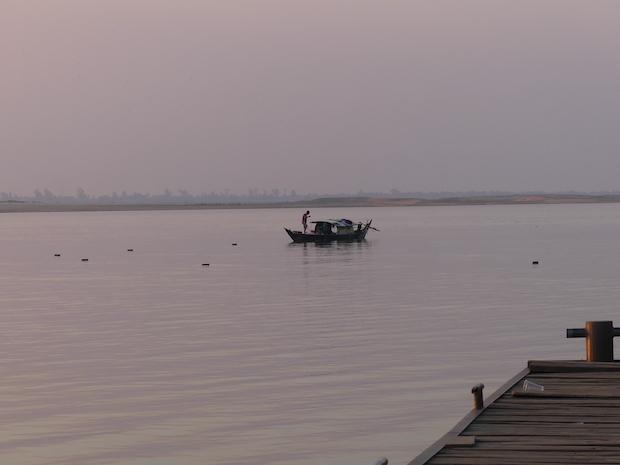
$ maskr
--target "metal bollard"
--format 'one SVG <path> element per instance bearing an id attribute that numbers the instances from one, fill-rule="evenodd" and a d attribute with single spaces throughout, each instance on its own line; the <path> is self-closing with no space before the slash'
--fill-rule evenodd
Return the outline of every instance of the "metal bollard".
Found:
<path id="1" fill-rule="evenodd" d="M 592 362 L 611 362 L 614 360 L 613 355 L 613 338 L 620 335 L 620 328 L 613 328 L 613 321 L 587 321 L 584 329 L 567 329 L 567 338 L 576 338 L 585 337 L 586 341 L 586 349 L 587 361 Z"/>
<path id="2" fill-rule="evenodd" d="M 484 384 L 480 383 L 476 385 L 471 389 L 472 394 L 474 394 L 474 406 L 476 410 L 482 410 L 484 407 L 484 403 L 483 394 Z"/>

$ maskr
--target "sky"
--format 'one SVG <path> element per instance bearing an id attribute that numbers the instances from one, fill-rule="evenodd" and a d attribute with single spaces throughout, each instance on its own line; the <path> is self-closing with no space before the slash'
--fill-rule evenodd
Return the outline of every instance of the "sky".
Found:
<path id="1" fill-rule="evenodd" d="M 79 186 L 93 195 L 125 190 L 155 193 L 182 188 L 195 193 L 227 190 L 244 193 L 251 188 L 330 193 L 366 191 L 573 190 L 620 190 L 620 2 L 609 0 L 0 0 L 0 190 L 26 194 L 43 187 L 60 194 L 73 194 Z"/>

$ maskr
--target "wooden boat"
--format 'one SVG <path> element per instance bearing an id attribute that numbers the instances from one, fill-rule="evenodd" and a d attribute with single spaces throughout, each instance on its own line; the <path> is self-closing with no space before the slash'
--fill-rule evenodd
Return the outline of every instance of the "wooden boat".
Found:
<path id="1" fill-rule="evenodd" d="M 295 243 L 311 242 L 350 241 L 359 241 L 364 240 L 369 229 L 376 229 L 371 227 L 372 220 L 365 222 L 355 223 L 347 219 L 329 219 L 325 220 L 313 221 L 310 223 L 315 225 L 311 232 L 294 231 L 287 228 L 284 229 Z"/>

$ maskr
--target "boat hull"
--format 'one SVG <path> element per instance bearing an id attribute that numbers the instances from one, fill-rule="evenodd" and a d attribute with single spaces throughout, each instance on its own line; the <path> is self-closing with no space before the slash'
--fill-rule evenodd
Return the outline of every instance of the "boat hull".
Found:
<path id="1" fill-rule="evenodd" d="M 365 239 L 367 233 L 370 228 L 370 222 L 363 226 L 364 227 L 349 234 L 326 234 L 304 233 L 300 231 L 294 231 L 284 228 L 287 233 L 292 240 L 297 243 L 321 243 L 337 241 L 340 242 L 350 242 L 361 241 Z"/>

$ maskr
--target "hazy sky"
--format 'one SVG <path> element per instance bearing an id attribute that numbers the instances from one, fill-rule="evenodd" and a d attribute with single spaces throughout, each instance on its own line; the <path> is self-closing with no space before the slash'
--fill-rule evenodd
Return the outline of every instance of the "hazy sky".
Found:
<path id="1" fill-rule="evenodd" d="M 249 187 L 294 189 L 298 191 L 349 192 L 395 188 L 406 191 L 472 190 L 595 190 L 620 189 L 620 2 L 613 0 L 426 0 L 0 0 L 0 190 L 28 194 L 38 187 L 70 195 L 79 186 L 92 193 L 186 189 L 196 193 L 227 189 L 245 192 Z"/>

